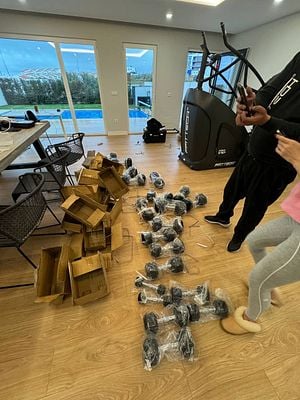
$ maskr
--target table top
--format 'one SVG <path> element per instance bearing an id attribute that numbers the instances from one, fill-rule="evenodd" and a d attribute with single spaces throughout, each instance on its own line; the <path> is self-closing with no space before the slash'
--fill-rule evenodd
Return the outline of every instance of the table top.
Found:
<path id="1" fill-rule="evenodd" d="M 50 125 L 48 121 L 35 123 L 35 126 L 29 129 L 23 129 L 17 132 L 0 132 L 0 172 L 7 168 L 15 159 L 27 149 L 27 147 L 37 140 L 38 140 L 41 135 L 48 129 Z"/>

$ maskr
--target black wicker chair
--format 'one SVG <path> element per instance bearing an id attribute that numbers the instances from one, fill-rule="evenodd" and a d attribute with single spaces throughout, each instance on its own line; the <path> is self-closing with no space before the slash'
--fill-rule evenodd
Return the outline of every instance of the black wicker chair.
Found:
<path id="1" fill-rule="evenodd" d="M 56 152 L 59 153 L 60 151 L 60 146 L 64 146 L 64 145 L 68 146 L 71 150 L 69 155 L 68 156 L 66 161 L 67 177 L 71 185 L 74 185 L 74 182 L 72 178 L 72 175 L 68 167 L 74 164 L 78 161 L 84 156 L 83 139 L 85 135 L 84 133 L 80 132 L 72 134 L 72 139 L 67 140 L 67 141 L 55 144 L 52 145 Z"/>
<path id="2" fill-rule="evenodd" d="M 58 146 L 59 151 L 54 153 L 52 151 L 52 146 L 48 146 L 46 150 L 48 157 L 40 162 L 40 167 L 34 169 L 34 172 L 41 173 L 44 177 L 44 183 L 42 189 L 43 192 L 48 192 L 59 191 L 65 184 L 67 175 L 66 170 L 66 166 L 67 158 L 71 151 L 69 147 L 64 145 Z M 32 179 L 23 177 L 19 182 L 15 189 L 13 190 L 12 195 L 13 200 L 16 202 L 20 195 L 28 193 L 33 190 Z"/>
<path id="3" fill-rule="evenodd" d="M 20 182 L 25 181 L 27 185 L 30 182 L 31 191 L 18 202 L 10 206 L 0 206 L 0 247 L 15 247 L 20 253 L 31 265 L 35 270 L 37 267 L 33 262 L 20 248 L 28 238 L 39 225 L 44 215 L 47 208 L 47 204 L 42 192 L 45 179 L 43 175 L 38 173 L 28 173 L 19 177 Z M 27 284 L 13 285 L 2 287 L 1 288 L 5 288 L 34 285 L 32 282 Z"/>

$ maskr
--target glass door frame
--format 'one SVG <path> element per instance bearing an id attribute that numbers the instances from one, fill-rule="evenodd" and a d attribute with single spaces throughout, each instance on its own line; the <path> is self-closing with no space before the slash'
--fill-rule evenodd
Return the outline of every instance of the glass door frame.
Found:
<path id="1" fill-rule="evenodd" d="M 0 33 L 0 37 L 4 39 L 14 39 L 38 41 L 51 42 L 54 44 L 57 57 L 60 68 L 69 108 L 72 116 L 72 120 L 75 130 L 79 132 L 78 124 L 76 119 L 75 110 L 68 81 L 63 59 L 61 52 L 60 45 L 61 43 L 80 44 L 92 45 L 94 48 L 95 60 L 97 76 L 98 87 L 99 87 L 100 98 L 102 98 L 101 88 L 99 74 L 99 53 L 96 45 L 96 41 L 91 39 L 91 40 L 76 38 L 68 38 L 36 35 L 20 34 Z M 102 110 L 103 114 L 104 129 L 106 133 L 105 114 L 103 110 Z"/>
<path id="2" fill-rule="evenodd" d="M 152 106 L 151 115 L 155 114 L 156 98 L 156 86 L 157 56 L 157 50 L 158 46 L 153 44 L 138 43 L 130 42 L 123 42 L 123 52 L 124 68 L 126 79 L 126 89 L 127 87 L 126 93 L 127 105 L 128 127 L 128 132 L 129 134 L 133 134 L 136 132 L 129 132 L 130 121 L 129 120 L 129 109 L 128 86 L 127 73 L 126 52 L 126 48 L 141 49 L 147 49 L 153 50 L 153 58 L 152 81 L 152 99 L 151 97 Z"/>

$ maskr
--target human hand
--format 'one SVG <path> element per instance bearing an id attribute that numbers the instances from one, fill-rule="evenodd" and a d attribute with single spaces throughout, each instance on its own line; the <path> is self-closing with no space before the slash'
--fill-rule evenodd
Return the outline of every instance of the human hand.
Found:
<path id="1" fill-rule="evenodd" d="M 247 109 L 251 110 L 255 103 L 256 94 L 253 91 L 248 85 L 245 89 L 246 89 L 247 97 L 246 96 L 247 102 L 247 106 L 243 103 L 242 99 L 239 95 L 237 99 L 236 110 L 236 125 L 238 126 L 242 126 L 244 125 L 243 121 L 242 123 L 243 113 L 246 113 L 246 116 L 248 116 Z"/>
<path id="2" fill-rule="evenodd" d="M 249 116 L 247 115 L 246 111 L 243 111 L 236 115 L 236 125 L 240 126 L 257 125 L 262 125 L 269 121 L 271 117 L 272 116 L 268 115 L 267 110 L 262 106 L 254 106 L 250 109 L 253 115 Z"/>
<path id="3" fill-rule="evenodd" d="M 290 139 L 286 137 L 281 134 L 276 134 L 276 137 L 278 140 L 277 146 L 275 150 L 279 155 L 294 166 L 298 173 L 299 175 L 300 173 L 300 143 L 294 140 Z"/>

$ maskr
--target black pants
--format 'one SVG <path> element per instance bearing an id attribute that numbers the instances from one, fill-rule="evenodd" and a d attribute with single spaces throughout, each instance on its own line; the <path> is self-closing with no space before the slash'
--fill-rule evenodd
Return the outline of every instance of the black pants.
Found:
<path id="1" fill-rule="evenodd" d="M 280 166 L 274 166 L 262 163 L 256 160 L 246 152 L 239 161 L 225 187 L 223 197 L 223 201 L 216 216 L 228 221 L 233 215 L 235 207 L 240 199 L 245 198 L 242 214 L 234 230 L 234 237 L 238 240 L 243 241 L 246 237 L 259 223 L 262 219 L 269 205 L 276 201 L 282 193 L 288 184 L 294 180 L 297 174 L 293 168 L 284 168 Z"/>

